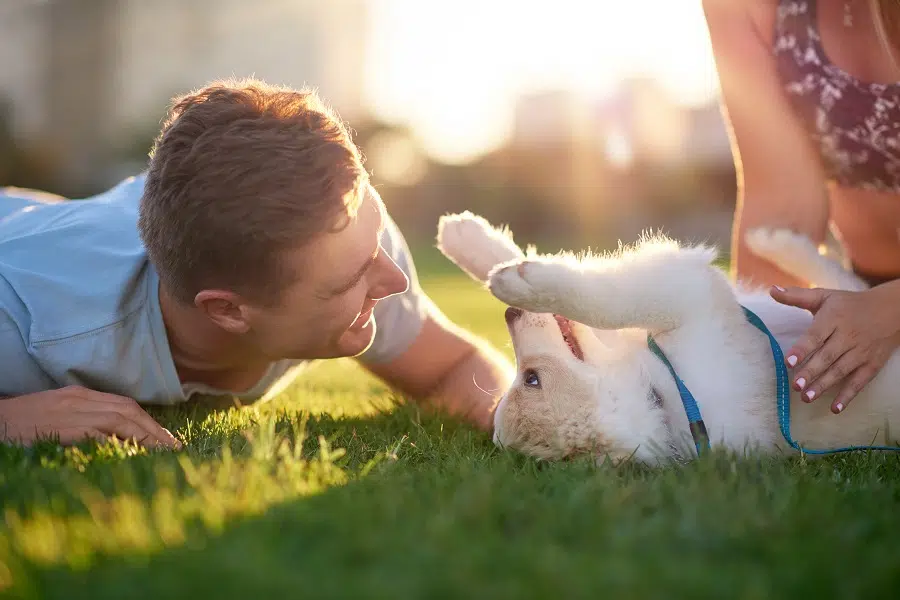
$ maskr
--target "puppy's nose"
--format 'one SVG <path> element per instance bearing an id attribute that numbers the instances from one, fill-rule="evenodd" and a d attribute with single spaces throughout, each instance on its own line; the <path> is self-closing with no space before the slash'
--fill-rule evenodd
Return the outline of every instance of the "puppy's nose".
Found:
<path id="1" fill-rule="evenodd" d="M 522 310 L 514 307 L 508 307 L 505 312 L 505 319 L 507 323 L 511 325 L 515 320 L 522 316 L 523 312 Z"/>

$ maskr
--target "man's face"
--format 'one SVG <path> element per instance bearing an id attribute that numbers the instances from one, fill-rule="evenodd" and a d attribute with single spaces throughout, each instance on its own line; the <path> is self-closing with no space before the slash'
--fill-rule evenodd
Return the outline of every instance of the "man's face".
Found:
<path id="1" fill-rule="evenodd" d="M 251 339 L 259 352 L 272 360 L 328 358 L 359 355 L 372 344 L 376 327 L 373 310 L 378 301 L 389 296 L 405 292 L 410 284 L 405 274 L 381 248 L 380 240 L 385 220 L 384 206 L 374 189 L 367 185 L 356 217 L 343 229 L 334 233 L 326 233 L 310 246 L 289 252 L 285 258 L 300 278 L 285 289 L 279 303 L 273 307 L 250 306 L 248 312 Z"/>

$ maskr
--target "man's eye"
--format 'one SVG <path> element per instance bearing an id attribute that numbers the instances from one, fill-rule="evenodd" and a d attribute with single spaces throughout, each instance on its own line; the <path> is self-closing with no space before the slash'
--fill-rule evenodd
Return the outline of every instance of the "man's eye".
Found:
<path id="1" fill-rule="evenodd" d="M 536 388 L 540 388 L 541 385 L 540 380 L 536 371 L 530 369 L 525 371 L 523 375 L 523 379 L 525 386 L 530 387 Z"/>

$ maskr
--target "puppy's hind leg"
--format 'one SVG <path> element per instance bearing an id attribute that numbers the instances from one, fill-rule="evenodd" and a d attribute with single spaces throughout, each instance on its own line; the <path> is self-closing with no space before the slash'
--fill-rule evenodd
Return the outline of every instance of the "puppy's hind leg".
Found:
<path id="1" fill-rule="evenodd" d="M 868 284 L 834 260 L 819 253 L 818 249 L 810 239 L 787 229 L 754 228 L 746 233 L 745 240 L 747 247 L 756 255 L 769 261 L 785 272 L 814 286 L 849 291 L 861 291 L 869 288 Z"/>
<path id="2" fill-rule="evenodd" d="M 715 251 L 704 247 L 680 248 L 676 242 L 662 238 L 644 239 L 632 249 L 621 251 L 615 256 L 577 259 L 573 256 L 545 256 L 532 259 L 520 259 L 497 268 L 490 274 L 489 287 L 493 294 L 503 302 L 530 311 L 560 314 L 572 320 L 600 329 L 641 328 L 656 332 L 674 329 L 695 318 L 703 318 L 718 299 L 734 297 L 726 277 L 711 264 L 716 256 Z"/>

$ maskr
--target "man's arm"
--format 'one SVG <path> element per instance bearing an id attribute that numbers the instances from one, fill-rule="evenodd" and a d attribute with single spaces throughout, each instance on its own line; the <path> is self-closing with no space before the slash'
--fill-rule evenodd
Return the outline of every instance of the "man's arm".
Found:
<path id="1" fill-rule="evenodd" d="M 490 430 L 496 403 L 514 379 L 514 367 L 503 355 L 489 344 L 454 324 L 429 300 L 427 316 L 418 335 L 409 347 L 397 357 L 384 363 L 364 365 L 368 370 L 405 394 L 421 401 L 425 404 L 468 419 L 484 430 Z"/>

